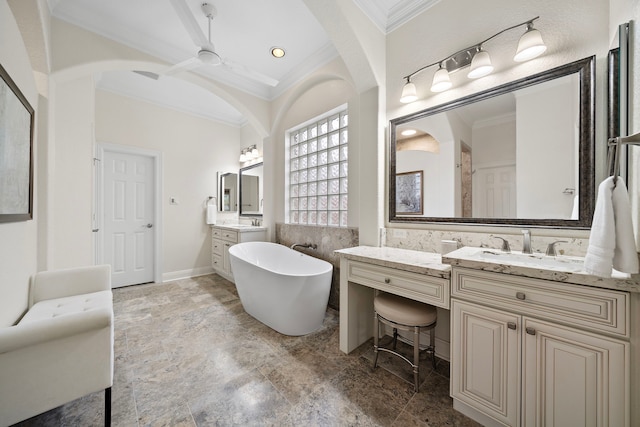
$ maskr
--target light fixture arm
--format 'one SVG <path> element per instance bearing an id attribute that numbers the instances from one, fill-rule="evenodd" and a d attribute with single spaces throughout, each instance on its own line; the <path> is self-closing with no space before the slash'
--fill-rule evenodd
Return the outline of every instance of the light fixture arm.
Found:
<path id="1" fill-rule="evenodd" d="M 402 78 L 406 79 L 408 83 L 412 77 L 426 69 L 435 65 L 440 65 L 440 66 L 453 58 L 455 58 L 459 55 L 473 50 L 480 51 L 483 45 L 489 41 L 506 32 L 519 27 L 526 25 L 528 30 L 533 27 L 533 22 L 539 18 L 539 15 L 531 19 L 504 29 L 480 42 L 458 51 L 440 60 L 430 64 L 422 67 L 411 73 Z"/>

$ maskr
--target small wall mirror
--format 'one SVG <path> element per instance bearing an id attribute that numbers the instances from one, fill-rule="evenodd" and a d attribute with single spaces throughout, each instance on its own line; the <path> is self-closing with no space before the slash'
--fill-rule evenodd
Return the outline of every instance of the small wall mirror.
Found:
<path id="1" fill-rule="evenodd" d="M 594 202 L 594 56 L 504 85 L 390 121 L 389 222 L 442 222 L 528 226 L 589 228 L 591 221 Z"/>
<path id="2" fill-rule="evenodd" d="M 263 163 L 258 163 L 240 169 L 239 180 L 240 184 L 240 209 L 239 214 L 242 216 L 262 216 L 263 210 Z"/>
<path id="3" fill-rule="evenodd" d="M 238 173 L 229 172 L 227 173 L 218 173 L 219 179 L 219 187 L 220 191 L 219 198 L 219 210 L 222 212 L 236 212 L 238 209 Z"/>

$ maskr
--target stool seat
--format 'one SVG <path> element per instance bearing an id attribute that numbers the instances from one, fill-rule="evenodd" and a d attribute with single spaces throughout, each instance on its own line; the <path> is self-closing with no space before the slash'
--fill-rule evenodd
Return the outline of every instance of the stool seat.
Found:
<path id="1" fill-rule="evenodd" d="M 435 323 L 437 319 L 437 311 L 436 307 L 393 294 L 386 293 L 382 293 L 374 298 L 374 309 L 377 314 L 392 322 L 404 325 L 425 327 Z"/>

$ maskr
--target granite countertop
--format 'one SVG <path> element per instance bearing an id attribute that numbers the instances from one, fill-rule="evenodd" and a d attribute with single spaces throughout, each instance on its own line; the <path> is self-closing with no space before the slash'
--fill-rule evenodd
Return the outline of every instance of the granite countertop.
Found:
<path id="1" fill-rule="evenodd" d="M 635 275 L 628 279 L 625 274 L 616 272 L 613 277 L 609 278 L 600 277 L 587 273 L 580 264 L 584 258 L 559 256 L 558 259 L 565 259 L 572 267 L 568 270 L 558 266 L 542 265 L 538 266 L 528 263 L 524 263 L 508 259 L 508 254 L 502 259 L 482 259 L 478 257 L 478 251 L 484 248 L 464 247 L 442 256 L 442 262 L 454 266 L 513 275 L 596 287 L 608 289 L 635 292 L 640 292 L 640 275 Z M 489 250 L 493 252 L 501 252 L 494 250 Z M 536 255 L 542 257 L 542 253 Z"/>
<path id="2" fill-rule="evenodd" d="M 350 260 L 359 261 L 396 269 L 418 273 L 441 278 L 450 279 L 451 266 L 441 262 L 441 255 L 437 253 L 424 252 L 411 250 L 386 247 L 358 246 L 334 251 L 341 256 Z"/>
<path id="3" fill-rule="evenodd" d="M 216 224 L 210 226 L 213 227 L 230 230 L 239 232 L 254 231 L 263 231 L 268 229 L 264 226 L 255 226 L 247 224 Z"/>

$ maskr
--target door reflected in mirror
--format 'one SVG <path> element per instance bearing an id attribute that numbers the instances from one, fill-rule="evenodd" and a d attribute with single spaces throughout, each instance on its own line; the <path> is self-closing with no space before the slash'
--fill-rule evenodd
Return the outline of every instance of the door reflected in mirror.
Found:
<path id="1" fill-rule="evenodd" d="M 238 209 L 237 203 L 238 197 L 238 173 L 229 172 L 227 173 L 219 173 L 219 186 L 220 190 L 219 199 L 219 210 L 223 212 L 236 212 Z"/>
<path id="2" fill-rule="evenodd" d="M 239 169 L 240 173 L 239 177 L 240 181 L 240 210 L 239 212 L 241 216 L 262 216 L 263 210 L 263 163 L 259 163 Z"/>
<path id="3" fill-rule="evenodd" d="M 586 227 L 590 225 L 593 202 L 593 132 L 594 99 L 593 94 L 593 58 L 586 59 L 477 94 L 391 121 L 390 186 L 389 212 L 391 221 L 447 222 Z M 416 194 L 422 194 L 420 211 L 405 210 L 408 172 L 421 174 L 421 188 L 412 190 Z"/>

